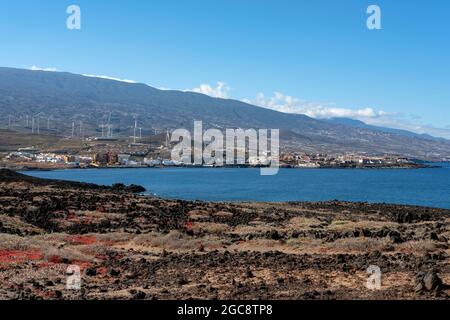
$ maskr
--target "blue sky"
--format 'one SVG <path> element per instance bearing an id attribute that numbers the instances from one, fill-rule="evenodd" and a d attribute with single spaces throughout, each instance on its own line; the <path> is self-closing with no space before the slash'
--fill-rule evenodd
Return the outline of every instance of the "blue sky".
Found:
<path id="1" fill-rule="evenodd" d="M 450 25 L 447 21 L 450 14 L 450 2 L 446 0 L 373 1 L 355 0 L 245 0 L 153 0 L 149 1 L 87 0 L 1 0 L 0 5 L 0 66 L 30 68 L 47 68 L 83 74 L 106 76 L 146 83 L 155 87 L 197 91 L 216 96 L 244 100 L 266 107 L 288 112 L 304 113 L 315 117 L 346 116 L 372 123 L 430 133 L 450 138 Z M 372 3 L 380 6 L 382 14 L 382 30 L 368 30 L 366 26 L 367 8 Z M 81 30 L 66 29 L 66 9 L 71 3 L 81 7 Z"/>

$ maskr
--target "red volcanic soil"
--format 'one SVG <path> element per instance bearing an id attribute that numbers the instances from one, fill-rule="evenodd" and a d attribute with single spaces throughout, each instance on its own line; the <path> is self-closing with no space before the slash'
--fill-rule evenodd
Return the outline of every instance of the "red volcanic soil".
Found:
<path id="1" fill-rule="evenodd" d="M 79 245 L 88 245 L 95 244 L 97 241 L 96 237 L 92 236 L 73 235 L 71 235 L 66 237 L 66 241 L 67 241 L 72 244 Z"/>
<path id="2" fill-rule="evenodd" d="M 30 260 L 39 260 L 43 258 L 42 252 L 40 250 L 36 249 L 37 250 L 18 251 L 20 250 L 1 250 L 0 253 L 0 263 L 15 263 L 22 262 Z"/>

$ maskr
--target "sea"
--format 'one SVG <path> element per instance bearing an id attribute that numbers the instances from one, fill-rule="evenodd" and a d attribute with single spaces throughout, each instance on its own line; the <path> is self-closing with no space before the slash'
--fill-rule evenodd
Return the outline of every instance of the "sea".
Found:
<path id="1" fill-rule="evenodd" d="M 23 173 L 36 177 L 86 182 L 104 185 L 111 185 L 115 183 L 136 184 L 146 188 L 146 194 L 165 198 L 190 200 L 240 202 L 253 201 L 268 202 L 305 201 L 324 201 L 333 200 L 416 205 L 450 209 L 450 163 L 432 163 L 439 168 L 409 169 L 280 169 L 278 174 L 273 176 L 260 176 L 260 169 L 252 168 L 148 168 L 106 169 L 77 169 L 46 171 L 28 171 Z"/>

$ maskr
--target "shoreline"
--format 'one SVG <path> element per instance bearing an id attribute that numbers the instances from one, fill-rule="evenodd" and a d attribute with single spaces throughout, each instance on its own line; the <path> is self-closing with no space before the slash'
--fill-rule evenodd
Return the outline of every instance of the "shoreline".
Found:
<path id="1" fill-rule="evenodd" d="M 0 167 L 0 169 L 6 169 L 19 172 L 34 171 L 46 171 L 69 170 L 79 170 L 96 169 L 100 170 L 111 169 L 184 169 L 260 169 L 265 167 L 239 166 L 101 166 L 103 167 L 95 166 L 87 166 L 73 167 L 73 166 L 49 168 L 43 167 L 14 166 L 12 167 Z M 281 167 L 278 169 L 301 170 L 389 170 L 402 169 L 406 170 L 429 169 L 438 169 L 443 167 L 439 165 L 427 164 L 419 164 L 415 166 L 392 166 L 368 167 L 370 166 L 362 167 L 340 167 L 336 166 L 318 167 L 297 167 L 289 166 Z"/>

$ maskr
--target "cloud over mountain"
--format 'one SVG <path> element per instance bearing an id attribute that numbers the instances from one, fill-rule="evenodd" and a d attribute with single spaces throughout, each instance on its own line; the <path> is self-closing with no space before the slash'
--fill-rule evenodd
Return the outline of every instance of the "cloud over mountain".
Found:
<path id="1" fill-rule="evenodd" d="M 98 78 L 117 81 L 128 83 L 137 83 L 136 81 L 127 79 L 122 79 L 120 78 L 103 75 L 97 75 L 83 74 L 83 76 L 88 77 Z"/>
<path id="2" fill-rule="evenodd" d="M 55 72 L 59 71 L 55 68 L 44 68 L 33 65 L 33 66 L 29 68 L 30 70 L 35 71 L 41 71 L 51 72 Z"/>
<path id="3" fill-rule="evenodd" d="M 222 98 L 224 99 L 229 98 L 229 93 L 231 89 L 225 82 L 217 82 L 216 86 L 214 87 L 208 84 L 202 84 L 198 87 L 190 90 L 185 90 L 204 94 L 213 97 L 218 98 Z"/>
<path id="4" fill-rule="evenodd" d="M 366 118 L 376 118 L 386 116 L 389 114 L 385 112 L 372 109 L 374 108 L 353 109 L 337 107 L 327 104 L 313 103 L 278 92 L 275 92 L 271 97 L 267 97 L 262 93 L 258 93 L 255 99 L 251 100 L 244 100 L 247 102 L 263 107 L 286 113 L 304 114 L 314 118 L 324 119 L 342 117 L 357 119 Z"/>

